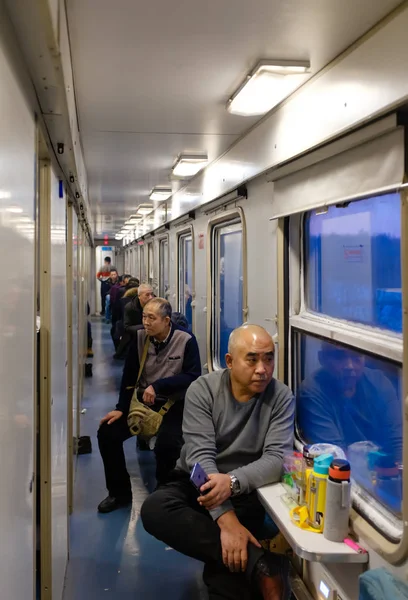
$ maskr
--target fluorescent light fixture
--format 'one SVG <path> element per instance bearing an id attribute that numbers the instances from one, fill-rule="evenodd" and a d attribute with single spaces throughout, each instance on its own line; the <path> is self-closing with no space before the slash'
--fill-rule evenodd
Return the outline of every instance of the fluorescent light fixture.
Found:
<path id="1" fill-rule="evenodd" d="M 137 207 L 137 212 L 141 215 L 145 215 L 150 214 L 153 210 L 153 206 L 149 204 L 145 203 L 146 204 L 140 204 L 138 208 Z"/>
<path id="2" fill-rule="evenodd" d="M 121 231 L 130 231 L 130 230 L 134 229 L 134 225 L 128 224 L 126 224 L 123 226 Z"/>
<path id="3" fill-rule="evenodd" d="M 9 199 L 11 198 L 11 193 L 7 191 L 3 190 L 0 189 L 0 200 Z"/>
<path id="4" fill-rule="evenodd" d="M 124 235 L 125 234 L 120 233 L 116 233 L 118 234 L 115 234 L 115 238 L 116 240 L 120 240 L 123 239 Z"/>
<path id="5" fill-rule="evenodd" d="M 181 154 L 177 158 L 172 171 L 175 177 L 187 178 L 192 177 L 208 164 L 208 158 L 207 154 L 202 154 L 198 155 L 192 154 Z"/>
<path id="6" fill-rule="evenodd" d="M 151 201 L 163 201 L 168 199 L 172 194 L 172 190 L 171 188 L 159 187 L 155 187 L 151 192 L 149 197 Z"/>
<path id="7" fill-rule="evenodd" d="M 127 221 L 124 223 L 127 225 L 132 225 L 137 223 L 142 218 L 141 215 L 131 215 Z"/>
<path id="8" fill-rule="evenodd" d="M 19 207 L 15 206 L 10 206 L 5 209 L 7 212 L 15 214 L 19 214 L 23 213 L 23 209 Z"/>
<path id="9" fill-rule="evenodd" d="M 305 81 L 307 72 L 310 68 L 310 61 L 261 60 L 229 100 L 227 106 L 229 113 L 247 116 L 264 115 L 290 94 Z"/>

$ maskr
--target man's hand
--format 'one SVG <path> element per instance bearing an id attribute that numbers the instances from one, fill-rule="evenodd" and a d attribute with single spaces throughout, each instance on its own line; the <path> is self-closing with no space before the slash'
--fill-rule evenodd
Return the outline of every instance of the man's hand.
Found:
<path id="1" fill-rule="evenodd" d="M 222 555 L 224 564 L 232 572 L 246 571 L 248 559 L 248 552 L 247 548 L 249 542 L 257 547 L 261 548 L 260 544 L 254 537 L 239 521 L 234 511 L 229 511 L 221 516 L 217 522 L 220 528 L 221 532 Z"/>
<path id="2" fill-rule="evenodd" d="M 205 495 L 200 496 L 198 499 L 199 504 L 208 510 L 211 510 L 216 508 L 225 502 L 231 495 L 231 479 L 229 475 L 217 473 L 208 475 L 209 481 L 200 488 L 200 492 Z M 210 490 L 206 494 L 206 490 Z"/>
<path id="3" fill-rule="evenodd" d="M 117 410 L 113 410 L 108 413 L 101 419 L 100 424 L 101 425 L 107 421 L 109 425 L 113 423 L 122 417 L 123 413 L 122 411 Z"/>
<path id="4" fill-rule="evenodd" d="M 150 385 L 145 391 L 143 395 L 143 402 L 147 405 L 153 405 L 155 402 L 156 397 L 156 393 L 153 387 Z"/>

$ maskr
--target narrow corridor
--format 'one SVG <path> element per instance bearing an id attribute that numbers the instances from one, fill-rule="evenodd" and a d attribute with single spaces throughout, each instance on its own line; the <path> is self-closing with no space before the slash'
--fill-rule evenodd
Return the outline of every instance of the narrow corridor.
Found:
<path id="1" fill-rule="evenodd" d="M 117 600 L 154 600 L 164 597 L 168 600 L 204 600 L 207 596 L 202 580 L 202 564 L 183 556 L 153 538 L 146 533 L 139 518 L 141 504 L 155 484 L 154 475 L 154 456 L 151 452 L 136 454 L 136 440 L 132 439 L 124 443 L 128 467 L 132 478 L 133 496 L 133 510 L 123 509 L 105 515 L 97 514 L 96 506 L 106 495 L 102 462 L 99 455 L 96 436 L 99 419 L 116 405 L 123 364 L 112 360 L 113 348 L 109 333 L 109 326 L 98 321 L 92 323 L 94 344 L 93 379 L 85 379 L 85 392 L 82 407 L 87 409 L 87 413 L 81 416 L 81 435 L 90 435 L 92 439 L 93 453 L 78 457 L 75 490 L 74 513 L 71 518 L 70 560 L 68 565 L 64 600 L 98 600 L 111 598 Z"/>

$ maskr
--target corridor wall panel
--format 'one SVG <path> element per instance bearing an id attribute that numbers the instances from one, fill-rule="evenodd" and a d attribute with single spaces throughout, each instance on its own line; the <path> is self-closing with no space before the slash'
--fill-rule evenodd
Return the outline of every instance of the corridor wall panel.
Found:
<path id="1" fill-rule="evenodd" d="M 0 504 L 0 565 L 1 599 L 28 599 L 33 597 L 34 553 L 33 503 L 34 499 L 34 381 L 35 313 L 34 290 L 35 257 L 34 234 L 35 196 L 35 126 L 34 115 L 27 102 L 16 63 L 10 49 L 10 26 L 0 3 L 0 250 L 2 261 L 0 308 L 0 462 L 1 483 Z"/>

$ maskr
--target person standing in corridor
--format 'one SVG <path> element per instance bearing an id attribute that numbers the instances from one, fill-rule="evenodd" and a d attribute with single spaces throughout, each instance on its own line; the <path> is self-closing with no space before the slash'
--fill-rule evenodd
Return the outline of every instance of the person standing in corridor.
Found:
<path id="1" fill-rule="evenodd" d="M 111 286 L 110 282 L 111 270 L 111 259 L 109 256 L 104 259 L 104 263 L 100 270 L 98 271 L 97 276 L 97 280 L 101 282 L 101 291 L 100 289 L 101 297 L 101 305 L 102 303 L 101 315 L 105 316 L 106 297 L 109 292 L 110 286 Z"/>

